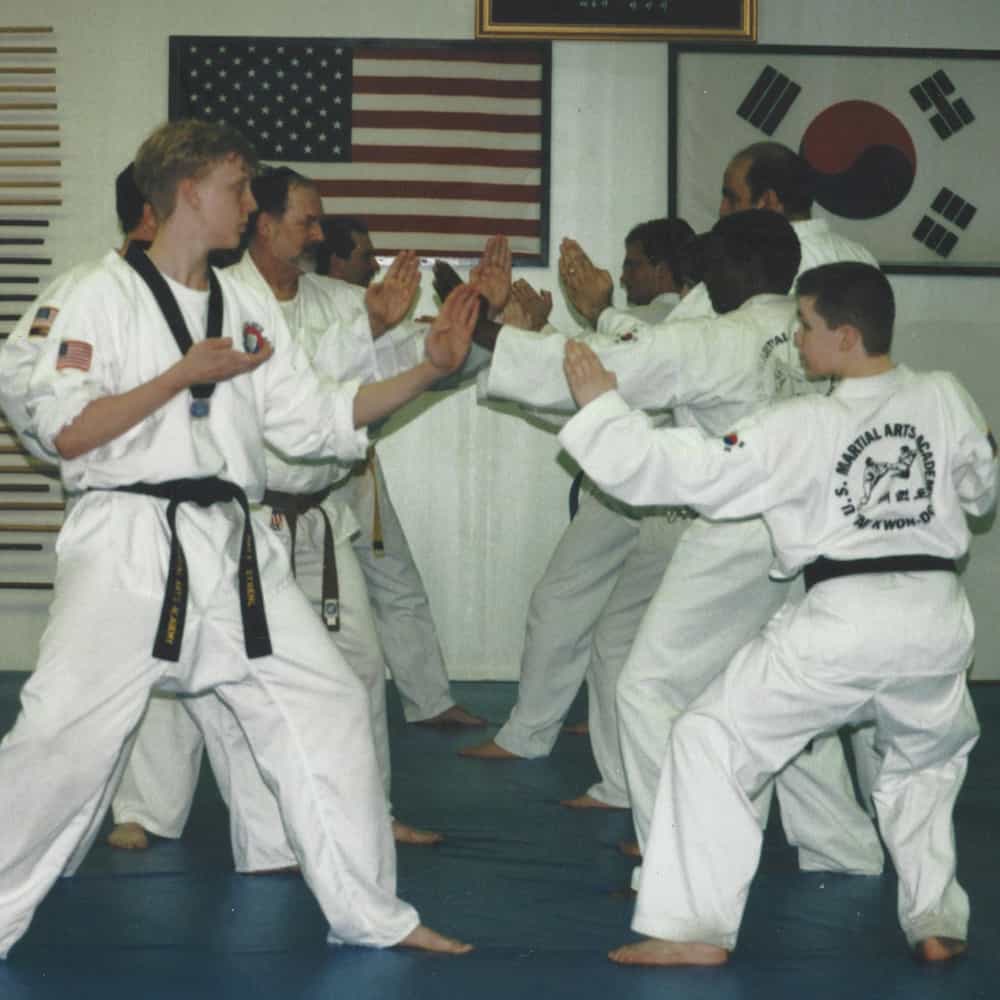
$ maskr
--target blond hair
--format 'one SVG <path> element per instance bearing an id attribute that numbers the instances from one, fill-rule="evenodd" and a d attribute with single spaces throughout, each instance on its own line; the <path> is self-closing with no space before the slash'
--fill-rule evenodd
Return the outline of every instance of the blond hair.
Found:
<path id="1" fill-rule="evenodd" d="M 153 131 L 141 145 L 135 158 L 135 180 L 147 201 L 151 204 L 159 223 L 169 218 L 175 207 L 177 186 L 182 179 L 201 177 L 217 163 L 234 157 L 243 160 L 252 172 L 257 168 L 257 155 L 251 143 L 236 129 L 231 126 L 191 119 L 166 122 Z"/>

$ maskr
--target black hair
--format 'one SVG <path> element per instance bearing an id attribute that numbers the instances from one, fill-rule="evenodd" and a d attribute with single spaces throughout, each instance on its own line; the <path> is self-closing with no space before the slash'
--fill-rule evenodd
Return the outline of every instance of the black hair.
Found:
<path id="1" fill-rule="evenodd" d="M 142 220 L 146 200 L 135 181 L 135 164 L 130 162 L 116 177 L 115 188 L 115 200 L 116 212 L 122 232 L 126 236 L 139 225 Z"/>
<path id="2" fill-rule="evenodd" d="M 638 243 L 645 255 L 652 264 L 667 263 L 676 284 L 680 284 L 678 277 L 678 258 L 680 250 L 695 234 L 692 228 L 684 219 L 657 218 L 635 225 L 625 237 L 625 244 Z"/>
<path id="3" fill-rule="evenodd" d="M 280 219 L 287 210 L 290 189 L 297 186 L 313 187 L 315 182 L 286 166 L 273 167 L 263 166 L 260 171 L 251 181 L 251 190 L 257 206 L 249 218 L 243 242 L 248 244 L 255 234 L 258 219 L 263 212 Z"/>
<path id="4" fill-rule="evenodd" d="M 814 298 L 814 309 L 831 329 L 846 325 L 854 326 L 860 331 L 864 348 L 868 355 L 886 355 L 890 352 L 895 318 L 894 294 L 887 278 L 879 268 L 860 262 L 838 262 L 819 266 L 804 272 L 796 283 L 796 296 Z"/>
<path id="5" fill-rule="evenodd" d="M 773 190 L 782 203 L 786 216 L 793 219 L 809 217 L 815 194 L 817 176 L 814 170 L 802 157 L 786 146 L 773 142 L 762 142 L 748 146 L 735 156 L 733 162 L 744 160 L 750 161 L 745 180 L 754 203 L 769 190 Z"/>
<path id="6" fill-rule="evenodd" d="M 324 238 L 315 253 L 316 274 L 328 275 L 331 256 L 347 260 L 355 248 L 355 233 L 366 235 L 370 232 L 367 224 L 357 217 L 345 216 L 325 216 L 320 223 Z"/>
<path id="7" fill-rule="evenodd" d="M 737 308 L 754 295 L 769 293 L 788 294 L 799 268 L 801 257 L 799 241 L 791 225 L 783 215 L 773 211 L 756 209 L 731 214 L 719 220 L 704 241 L 705 282 L 715 311 L 722 314 Z"/>

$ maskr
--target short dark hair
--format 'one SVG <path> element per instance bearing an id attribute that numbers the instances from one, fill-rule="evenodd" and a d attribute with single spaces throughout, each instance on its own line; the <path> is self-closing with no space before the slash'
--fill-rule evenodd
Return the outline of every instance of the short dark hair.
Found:
<path id="1" fill-rule="evenodd" d="M 721 314 L 731 311 L 753 296 L 761 294 L 789 294 L 801 261 L 801 251 L 798 239 L 789 221 L 781 214 L 767 210 L 755 209 L 731 214 L 718 221 L 704 242 L 705 281 L 714 309 Z"/>
<path id="2" fill-rule="evenodd" d="M 142 220 L 146 200 L 135 181 L 135 164 L 131 162 L 116 176 L 115 189 L 115 199 L 116 213 L 122 232 L 126 236 L 139 225 Z"/>
<path id="3" fill-rule="evenodd" d="M 760 142 L 748 146 L 734 157 L 734 161 L 749 160 L 746 181 L 751 197 L 755 202 L 769 190 L 773 190 L 781 201 L 787 216 L 791 218 L 809 217 L 814 198 L 817 180 L 815 171 L 803 158 L 786 146 L 773 142 Z"/>
<path id="4" fill-rule="evenodd" d="M 136 154 L 134 172 L 136 182 L 146 201 L 150 202 L 159 222 L 168 219 L 175 209 L 177 185 L 188 177 L 199 178 L 210 170 L 215 164 L 233 157 L 241 158 L 251 172 L 256 171 L 258 160 L 253 146 L 241 132 L 229 125 L 212 123 L 194 119 L 183 119 L 167 122 L 155 129 L 144 141 Z"/>
<path id="5" fill-rule="evenodd" d="M 287 210 L 290 189 L 300 186 L 315 187 L 314 181 L 286 166 L 273 167 L 264 165 L 251 182 L 251 190 L 257 205 L 255 211 L 250 215 L 246 229 L 247 241 L 255 234 L 257 222 L 263 212 L 280 219 Z"/>
<path id="6" fill-rule="evenodd" d="M 695 235 L 692 228 L 684 219 L 658 218 L 638 224 L 629 231 L 625 238 L 625 243 L 639 243 L 644 254 L 652 264 L 666 263 L 676 283 L 678 279 L 678 256 L 680 249 Z"/>
<path id="7" fill-rule="evenodd" d="M 328 274 L 331 257 L 347 260 L 355 248 L 354 234 L 368 235 L 369 229 L 366 223 L 357 217 L 345 216 L 325 216 L 320 223 L 323 234 L 323 241 L 317 249 L 315 256 L 316 264 L 316 274 Z"/>
<path id="8" fill-rule="evenodd" d="M 860 331 L 864 348 L 868 355 L 885 355 L 890 352 L 895 318 L 894 294 L 887 278 L 879 268 L 860 262 L 839 262 L 819 266 L 804 272 L 796 283 L 796 296 L 814 298 L 814 308 L 830 328 L 834 328 L 844 325 L 854 326 Z"/>

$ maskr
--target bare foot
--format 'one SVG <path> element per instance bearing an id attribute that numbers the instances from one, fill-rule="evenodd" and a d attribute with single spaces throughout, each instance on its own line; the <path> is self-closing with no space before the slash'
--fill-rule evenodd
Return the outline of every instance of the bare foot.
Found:
<path id="1" fill-rule="evenodd" d="M 473 950 L 473 945 L 442 935 L 423 925 L 419 925 L 409 935 L 399 942 L 399 946 L 437 953 L 458 955 L 467 953 Z"/>
<path id="2" fill-rule="evenodd" d="M 614 806 L 597 799 L 586 793 L 571 799 L 560 800 L 560 804 L 565 807 L 573 809 L 594 809 L 617 810 L 625 807 Z"/>
<path id="3" fill-rule="evenodd" d="M 459 756 L 472 758 L 500 760 L 520 760 L 525 758 L 506 750 L 491 740 L 483 743 L 463 748 L 457 752 Z"/>
<path id="4" fill-rule="evenodd" d="M 481 728 L 487 726 L 487 720 L 473 714 L 463 707 L 458 705 L 454 705 L 439 714 L 427 719 L 420 720 L 415 724 L 437 728 Z"/>
<path id="5" fill-rule="evenodd" d="M 135 822 L 126 822 L 120 824 L 116 824 L 107 837 L 107 843 L 114 848 L 122 850 L 145 850 L 150 846 L 146 830 L 139 824 Z"/>
<path id="6" fill-rule="evenodd" d="M 630 858 L 641 859 L 642 855 L 638 842 L 629 840 L 623 840 L 618 842 L 617 847 L 618 851 L 623 855 Z"/>
<path id="7" fill-rule="evenodd" d="M 942 962 L 954 959 L 964 954 L 967 949 L 967 942 L 959 939 L 944 937 L 930 937 L 918 942 L 915 951 L 917 961 L 928 962 Z"/>
<path id="8" fill-rule="evenodd" d="M 585 720 L 563 726 L 562 731 L 567 734 L 584 736 L 589 734 L 589 722 Z"/>
<path id="9" fill-rule="evenodd" d="M 397 820 L 392 819 L 392 829 L 395 842 L 405 844 L 421 846 L 432 846 L 440 843 L 445 839 L 442 833 L 416 828 Z"/>
<path id="10" fill-rule="evenodd" d="M 655 938 L 646 938 L 641 941 L 623 946 L 610 952 L 608 956 L 612 962 L 625 965 L 658 966 L 696 965 L 701 966 L 711 966 L 724 964 L 728 961 L 729 953 L 726 949 L 711 945 L 697 942 L 676 942 Z"/>

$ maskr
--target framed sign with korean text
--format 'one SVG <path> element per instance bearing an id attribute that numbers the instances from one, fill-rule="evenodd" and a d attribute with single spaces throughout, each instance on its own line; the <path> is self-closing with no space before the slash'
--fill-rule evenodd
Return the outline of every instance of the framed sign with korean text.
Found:
<path id="1" fill-rule="evenodd" d="M 697 229 L 707 228 L 717 218 L 722 174 L 735 153 L 756 142 L 775 140 L 801 153 L 816 171 L 817 185 L 813 214 L 828 217 L 833 228 L 868 247 L 889 273 L 1000 275 L 1000 199 L 995 195 L 996 136 L 1000 134 L 1000 51 L 761 46 L 750 48 L 677 44 L 669 49 L 668 133 L 668 202 L 670 214 L 684 217 Z"/>
<path id="2" fill-rule="evenodd" d="M 476 37 L 652 40 L 650 39 L 749 42 L 755 41 L 757 26 L 757 0 L 476 0 Z"/>

